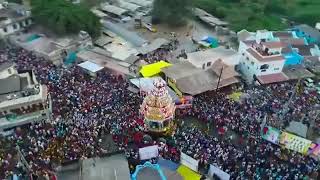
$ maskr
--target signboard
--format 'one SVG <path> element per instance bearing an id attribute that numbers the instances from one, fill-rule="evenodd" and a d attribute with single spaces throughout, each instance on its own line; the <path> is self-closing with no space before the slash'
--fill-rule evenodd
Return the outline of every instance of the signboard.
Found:
<path id="1" fill-rule="evenodd" d="M 230 179 L 230 175 L 227 173 L 223 171 L 219 168 L 213 165 L 210 165 L 209 174 L 211 178 L 214 174 L 217 176 L 222 180 L 228 180 Z"/>
<path id="2" fill-rule="evenodd" d="M 182 109 L 192 107 L 193 99 L 193 97 L 191 96 L 184 96 L 176 100 L 175 104 L 177 108 Z"/>
<path id="3" fill-rule="evenodd" d="M 280 133 L 282 133 L 279 130 L 270 126 L 267 126 L 263 128 L 262 131 L 262 138 L 266 140 L 275 144 L 279 144 Z"/>
<path id="4" fill-rule="evenodd" d="M 309 148 L 308 151 L 308 155 L 309 155 L 317 160 L 320 160 L 320 145 L 318 144 L 312 143 Z"/>
<path id="5" fill-rule="evenodd" d="M 146 160 L 158 157 L 158 146 L 156 145 L 152 146 L 150 146 L 142 148 L 139 148 L 139 152 L 140 160 Z"/>
<path id="6" fill-rule="evenodd" d="M 181 153 L 180 161 L 181 163 L 182 164 L 186 166 L 196 172 L 198 171 L 198 163 L 199 161 L 194 159 L 191 157 L 183 153 Z"/>
<path id="7" fill-rule="evenodd" d="M 312 142 L 311 141 L 300 137 L 286 132 L 283 132 L 280 137 L 280 144 L 285 146 L 286 148 L 299 152 L 303 154 L 307 154 L 310 146 L 311 146 Z"/>

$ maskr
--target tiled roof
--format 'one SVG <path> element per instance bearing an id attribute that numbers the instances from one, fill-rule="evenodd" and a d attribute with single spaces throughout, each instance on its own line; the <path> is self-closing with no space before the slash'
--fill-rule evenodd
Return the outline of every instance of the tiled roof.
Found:
<path id="1" fill-rule="evenodd" d="M 277 82 L 281 82 L 289 80 L 289 79 L 285 74 L 281 73 L 277 73 L 275 74 L 271 74 L 267 75 L 257 76 L 257 78 L 261 84 L 268 84 Z"/>

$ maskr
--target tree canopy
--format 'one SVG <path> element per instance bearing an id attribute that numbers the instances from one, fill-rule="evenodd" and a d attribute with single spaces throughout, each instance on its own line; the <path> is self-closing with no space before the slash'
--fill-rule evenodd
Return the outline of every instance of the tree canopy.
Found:
<path id="1" fill-rule="evenodd" d="M 54 32 L 58 34 L 63 34 L 61 35 L 77 33 L 81 30 L 87 31 L 93 38 L 97 37 L 100 34 L 101 24 L 98 17 L 94 14 L 86 7 L 79 5 L 72 4 L 71 2 L 64 0 L 31 0 L 32 14 L 36 22 L 46 27 Z"/>
<path id="2" fill-rule="evenodd" d="M 183 25 L 186 21 L 188 17 L 191 13 L 193 4 L 193 0 L 154 0 L 154 3 L 152 13 L 152 17 L 154 22 L 157 22 L 166 23 L 170 25 L 175 26 Z"/>
<path id="3" fill-rule="evenodd" d="M 254 31 L 259 29 L 280 30 L 287 28 L 289 24 L 285 20 L 294 21 L 298 23 L 306 23 L 312 26 L 317 22 L 320 15 L 320 1 L 318 0 L 194 0 L 195 6 L 203 9 L 212 14 L 229 22 L 232 29 L 236 31 L 243 29 Z"/>

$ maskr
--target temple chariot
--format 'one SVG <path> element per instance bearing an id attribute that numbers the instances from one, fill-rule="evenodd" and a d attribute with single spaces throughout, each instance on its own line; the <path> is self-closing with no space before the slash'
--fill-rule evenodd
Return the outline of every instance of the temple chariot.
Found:
<path id="1" fill-rule="evenodd" d="M 163 80 L 155 80 L 154 83 L 154 89 L 150 91 L 144 99 L 140 109 L 140 114 L 144 117 L 144 121 L 145 127 L 148 133 L 159 135 L 170 135 L 174 130 L 176 126 L 174 122 L 175 112 L 176 107 L 174 102 L 169 94 L 167 89 L 166 84 Z"/>

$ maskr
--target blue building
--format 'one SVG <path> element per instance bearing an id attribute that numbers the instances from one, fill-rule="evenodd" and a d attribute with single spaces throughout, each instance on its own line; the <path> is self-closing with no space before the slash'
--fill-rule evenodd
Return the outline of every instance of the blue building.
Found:
<path id="1" fill-rule="evenodd" d="M 305 38 L 309 44 L 315 43 L 316 44 L 320 44 L 320 32 L 316 29 L 310 26 L 305 24 L 300 24 L 302 25 L 298 25 L 293 28 L 293 32 L 294 30 L 296 34 L 299 38 Z"/>

